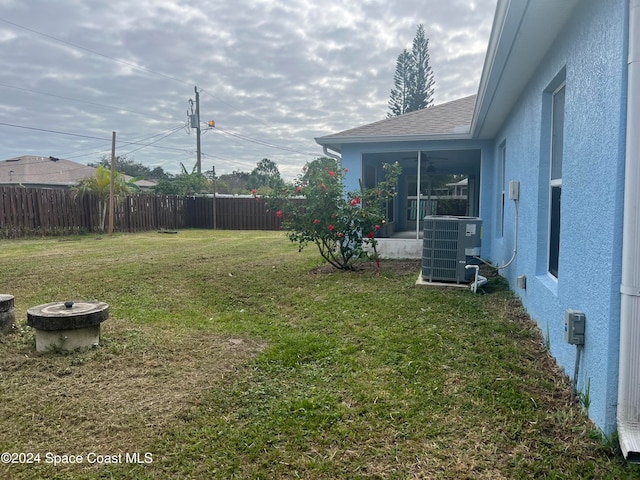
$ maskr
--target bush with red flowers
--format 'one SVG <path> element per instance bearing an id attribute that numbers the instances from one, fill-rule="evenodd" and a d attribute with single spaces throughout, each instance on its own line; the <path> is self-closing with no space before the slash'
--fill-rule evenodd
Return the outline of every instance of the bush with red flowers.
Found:
<path id="1" fill-rule="evenodd" d="M 315 244 L 323 258 L 335 268 L 343 270 L 353 270 L 359 260 L 372 257 L 377 260 L 376 236 L 386 222 L 386 206 L 395 194 L 395 189 L 401 169 L 398 163 L 384 165 L 387 178 L 374 189 L 345 193 L 343 177 L 347 170 L 341 168 L 335 159 L 323 157 L 315 160 L 307 164 L 293 186 L 284 188 L 269 195 L 266 199 L 268 208 L 280 217 L 291 241 L 298 243 L 301 250 L 310 243 Z"/>

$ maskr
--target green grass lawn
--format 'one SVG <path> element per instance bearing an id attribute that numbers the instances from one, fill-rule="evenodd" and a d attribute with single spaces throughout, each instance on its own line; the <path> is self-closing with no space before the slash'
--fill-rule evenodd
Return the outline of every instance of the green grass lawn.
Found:
<path id="1" fill-rule="evenodd" d="M 379 277 L 372 269 L 342 274 L 322 267 L 312 246 L 300 254 L 281 232 L 193 231 L 170 235 L 157 233 L 0 241 L 0 292 L 15 295 L 17 327 L 15 333 L 0 338 L 0 451 L 40 454 L 31 464 L 0 464 L 0 479 L 34 478 L 353 479 L 363 478 L 400 479 L 640 478 L 637 466 L 625 466 L 614 440 L 603 440 L 571 397 L 569 382 L 546 353 L 543 338 L 499 277 L 492 279 L 485 294 L 415 287 L 420 262 L 383 262 Z M 40 304 L 68 300 L 100 300 L 110 304 L 110 318 L 102 326 L 101 346 L 84 352 L 35 354 L 34 333 L 26 324 L 26 309 Z"/>

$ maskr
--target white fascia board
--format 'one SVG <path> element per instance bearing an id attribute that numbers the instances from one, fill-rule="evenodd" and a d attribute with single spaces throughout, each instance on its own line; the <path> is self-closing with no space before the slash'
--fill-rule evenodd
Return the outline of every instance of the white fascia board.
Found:
<path id="1" fill-rule="evenodd" d="M 450 134 L 414 135 L 380 136 L 356 136 L 334 137 L 327 139 L 321 137 L 315 139 L 318 144 L 331 147 L 339 145 L 348 144 L 377 143 L 420 142 L 450 140 L 467 140 L 472 138 L 469 133 L 454 133 Z"/>

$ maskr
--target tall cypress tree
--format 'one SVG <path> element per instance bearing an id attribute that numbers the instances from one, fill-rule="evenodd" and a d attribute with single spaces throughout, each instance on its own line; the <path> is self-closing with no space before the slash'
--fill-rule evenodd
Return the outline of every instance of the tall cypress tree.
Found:
<path id="1" fill-rule="evenodd" d="M 425 36 L 424 27 L 420 23 L 414 38 L 411 53 L 405 49 L 398 57 L 396 64 L 396 71 L 394 75 L 394 88 L 391 92 L 389 103 L 390 112 L 387 116 L 391 117 L 418 110 L 431 106 L 433 101 L 434 87 L 435 81 L 433 72 L 429 64 L 428 40 Z"/>

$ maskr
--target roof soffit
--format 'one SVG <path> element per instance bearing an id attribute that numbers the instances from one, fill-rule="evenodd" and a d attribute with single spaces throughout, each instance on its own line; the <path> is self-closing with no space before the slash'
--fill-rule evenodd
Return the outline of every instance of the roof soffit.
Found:
<path id="1" fill-rule="evenodd" d="M 478 99 L 472 125 L 472 135 L 477 138 L 493 138 L 510 112 L 526 85 L 562 30 L 579 0 L 499 0 L 479 89 Z"/>

